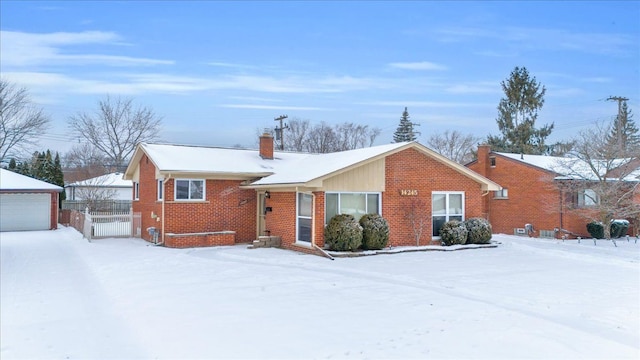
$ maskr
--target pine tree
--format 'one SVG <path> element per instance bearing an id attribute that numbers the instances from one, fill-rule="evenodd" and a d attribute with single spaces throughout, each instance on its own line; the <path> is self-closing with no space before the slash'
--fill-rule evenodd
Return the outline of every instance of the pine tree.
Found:
<path id="1" fill-rule="evenodd" d="M 60 153 L 56 152 L 53 164 L 53 173 L 54 175 L 53 180 L 53 184 L 57 185 L 64 188 L 64 174 L 63 172 L 59 154 Z M 59 196 L 59 206 L 61 209 L 62 201 L 66 200 L 66 195 L 65 191 L 62 191 Z"/>
<path id="2" fill-rule="evenodd" d="M 395 143 L 402 142 L 411 141 L 415 141 L 420 133 L 414 130 L 414 126 L 419 126 L 419 124 L 411 122 L 407 108 L 406 106 L 400 119 L 400 122 L 395 133 L 393 137 Z"/>
<path id="3" fill-rule="evenodd" d="M 543 107 L 546 88 L 538 83 L 535 77 L 530 77 L 526 68 L 515 67 L 506 81 L 502 81 L 501 85 L 505 95 L 500 101 L 498 108 L 499 115 L 496 121 L 503 136 L 494 136 L 490 135 L 487 139 L 488 144 L 495 150 L 515 153 L 532 154 L 543 154 L 547 149 L 544 141 L 550 134 L 553 128 L 553 124 L 544 126 L 540 128 L 535 128 L 535 122 L 538 116 L 538 110 Z"/>
<path id="4" fill-rule="evenodd" d="M 640 132 L 632 119 L 633 115 L 628 108 L 626 101 L 622 103 L 620 114 L 617 115 L 612 127 L 611 131 L 607 136 L 607 143 L 617 149 L 623 154 L 631 154 L 640 152 Z"/>
<path id="5" fill-rule="evenodd" d="M 14 171 L 15 172 L 17 167 L 17 163 L 16 163 L 15 159 L 12 158 L 10 161 L 8 166 L 8 170 Z"/>

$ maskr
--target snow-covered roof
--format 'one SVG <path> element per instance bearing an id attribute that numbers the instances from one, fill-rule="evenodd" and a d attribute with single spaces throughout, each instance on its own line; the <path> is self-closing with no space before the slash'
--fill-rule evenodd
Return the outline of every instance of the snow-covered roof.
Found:
<path id="1" fill-rule="evenodd" d="M 496 154 L 550 171 L 559 175 L 555 179 L 562 180 L 578 179 L 585 180 L 596 180 L 600 177 L 603 177 L 611 171 L 628 163 L 630 159 L 596 160 L 590 161 L 590 163 L 580 159 L 571 157 L 560 157 L 540 155 L 518 154 L 510 153 L 496 152 Z M 628 182 L 629 175 L 623 179 Z"/>
<path id="2" fill-rule="evenodd" d="M 130 180 L 125 180 L 122 173 L 116 172 L 117 173 L 112 173 L 68 184 L 67 187 L 115 187 L 130 188 L 133 186 L 133 182 Z"/>
<path id="3" fill-rule="evenodd" d="M 284 152 L 274 151 L 274 159 L 263 159 L 259 154 L 259 150 L 163 144 L 140 144 L 124 175 L 125 179 L 132 179 L 139 160 L 144 151 L 160 173 L 169 174 L 195 174 L 209 176 L 235 176 L 241 178 L 255 180 L 249 185 L 257 187 L 263 186 L 305 184 L 317 179 L 332 175 L 341 171 L 409 147 L 414 147 L 450 167 L 482 184 L 488 189 L 499 190 L 500 186 L 463 166 L 444 157 L 416 142 L 402 142 L 333 153 L 319 154 Z"/>
<path id="4" fill-rule="evenodd" d="M 154 144 L 141 144 L 140 146 L 153 162 L 159 171 L 164 172 L 199 173 L 217 173 L 240 174 L 259 176 L 263 176 L 274 173 L 275 169 L 284 164 L 309 156 L 310 154 L 283 152 L 274 152 L 274 159 L 264 159 L 260 157 L 258 150 L 180 145 Z"/>
<path id="5" fill-rule="evenodd" d="M 372 147 L 332 153 L 320 154 L 309 154 L 306 156 L 279 168 L 273 175 L 266 177 L 252 183 L 252 185 L 263 185 L 304 183 L 333 173 L 362 162 L 401 148 L 410 143 L 402 142 Z"/>
<path id="6" fill-rule="evenodd" d="M 0 190 L 7 191 L 17 190 L 24 191 L 39 191 L 46 190 L 51 191 L 51 190 L 60 192 L 64 190 L 62 187 L 39 180 L 23 175 L 4 169 L 0 169 Z"/>

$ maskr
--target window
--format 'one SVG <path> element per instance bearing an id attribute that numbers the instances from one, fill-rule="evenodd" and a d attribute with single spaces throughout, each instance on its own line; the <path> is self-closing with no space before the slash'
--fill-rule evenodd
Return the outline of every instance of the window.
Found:
<path id="1" fill-rule="evenodd" d="M 590 189 L 584 189 L 586 190 L 578 191 L 577 196 L 576 203 L 578 207 L 585 207 L 594 206 L 600 203 L 600 200 L 598 195 L 594 190 Z"/>
<path id="2" fill-rule="evenodd" d="M 501 199 L 507 199 L 508 197 L 508 189 L 504 188 L 498 191 L 494 191 L 494 198 Z"/>
<path id="3" fill-rule="evenodd" d="M 490 157 L 490 165 L 491 167 L 495 167 L 496 165 L 496 158 L 494 157 Z"/>
<path id="4" fill-rule="evenodd" d="M 461 221 L 464 220 L 464 192 L 432 192 L 432 237 L 439 237 L 439 233 L 440 229 L 446 221 L 457 220 Z"/>
<path id="5" fill-rule="evenodd" d="M 157 179 L 157 198 L 158 200 L 162 200 L 163 198 L 164 187 L 163 186 L 163 180 L 159 179 L 158 181 Z"/>
<path id="6" fill-rule="evenodd" d="M 198 180 L 176 179 L 175 182 L 175 200 L 204 200 L 205 188 L 205 184 L 204 180 Z"/>
<path id="7" fill-rule="evenodd" d="M 134 182 L 134 200 L 139 200 L 139 184 L 138 182 Z"/>
<path id="8" fill-rule="evenodd" d="M 329 222 L 332 217 L 338 214 L 352 214 L 357 221 L 364 215 L 373 213 L 380 214 L 380 193 L 325 193 L 325 225 Z"/>
<path id="9" fill-rule="evenodd" d="M 312 235 L 312 199 L 313 199 L 311 194 L 302 193 L 298 193 L 297 206 L 297 242 L 311 243 Z"/>

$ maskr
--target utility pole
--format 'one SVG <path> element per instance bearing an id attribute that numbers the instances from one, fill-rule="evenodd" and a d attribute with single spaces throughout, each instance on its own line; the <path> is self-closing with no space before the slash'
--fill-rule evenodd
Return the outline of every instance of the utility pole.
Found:
<path id="1" fill-rule="evenodd" d="M 290 128 L 285 123 L 283 126 L 283 120 L 289 117 L 286 115 L 282 115 L 274 119 L 274 121 L 279 121 L 280 123 L 280 127 L 276 127 L 275 131 L 276 133 L 276 140 L 280 140 L 280 150 L 283 151 L 284 149 L 284 130 Z"/>
<path id="2" fill-rule="evenodd" d="M 626 146 L 626 144 L 623 144 L 622 137 L 623 126 L 626 125 L 626 117 L 623 122 L 623 117 L 627 114 L 623 114 L 623 104 L 629 99 L 624 97 L 616 96 L 610 96 L 606 101 L 618 101 L 618 114 L 616 117 L 616 124 L 618 145 L 621 152 Z"/>

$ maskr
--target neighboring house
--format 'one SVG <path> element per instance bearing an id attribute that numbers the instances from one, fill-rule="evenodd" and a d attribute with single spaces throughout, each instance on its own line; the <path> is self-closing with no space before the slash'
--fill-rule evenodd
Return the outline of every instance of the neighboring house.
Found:
<path id="1" fill-rule="evenodd" d="M 16 231 L 57 229 L 58 217 L 58 203 L 59 193 L 63 191 L 61 187 L 4 169 L 0 169 L 0 231 Z"/>
<path id="2" fill-rule="evenodd" d="M 554 238 L 564 235 L 573 238 L 578 236 L 589 237 L 586 227 L 588 221 L 575 209 L 582 209 L 586 211 L 598 201 L 596 194 L 588 189 L 575 192 L 563 191 L 558 185 L 557 181 L 584 181 L 591 170 L 586 168 L 574 159 L 548 156 L 492 152 L 488 145 L 479 145 L 478 150 L 478 159 L 466 165 L 472 170 L 500 184 L 504 188 L 484 197 L 485 216 L 492 225 L 494 233 L 515 234 Z M 636 193 L 634 202 L 640 203 L 640 194 Z M 529 223 L 535 232 L 529 233 L 526 227 Z M 630 174 L 626 180 L 639 181 Z"/>
<path id="3" fill-rule="evenodd" d="M 132 180 L 123 180 L 123 174 L 116 172 L 72 183 L 65 185 L 66 200 L 131 200 L 133 185 Z"/>
<path id="4" fill-rule="evenodd" d="M 260 137 L 260 150 L 251 150 L 156 144 L 139 144 L 124 175 L 125 179 L 134 181 L 133 211 L 142 213 L 143 238 L 152 241 L 152 236 L 144 229 L 155 228 L 158 242 L 170 247 L 225 245 L 254 241 L 259 236 L 268 235 L 280 237 L 283 247 L 308 252 L 324 245 L 324 226 L 332 216 L 339 213 L 349 213 L 358 218 L 367 213 L 379 213 L 389 222 L 391 246 L 438 243 L 438 229 L 447 220 L 481 216 L 483 194 L 501 189 L 499 185 L 415 142 L 398 143 L 328 154 L 274 152 L 272 136 L 265 134 Z M 410 217 L 419 220 L 422 227 L 416 230 L 411 224 Z M 423 230 L 419 238 L 415 237 L 417 230 Z"/>

